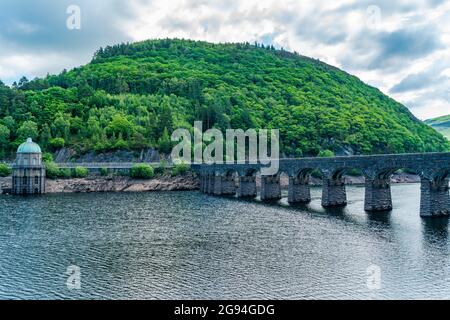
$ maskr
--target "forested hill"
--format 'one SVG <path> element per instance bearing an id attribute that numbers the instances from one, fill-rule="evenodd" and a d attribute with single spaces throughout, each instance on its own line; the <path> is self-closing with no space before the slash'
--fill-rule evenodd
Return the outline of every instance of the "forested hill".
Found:
<path id="1" fill-rule="evenodd" d="M 424 122 L 431 126 L 450 140 L 450 115 L 446 115 L 448 116 L 444 116 L 432 119 L 426 121 Z"/>
<path id="2" fill-rule="evenodd" d="M 171 149 L 169 136 L 174 128 L 185 127 L 190 128 L 195 120 L 202 119 L 205 128 L 279 128 L 281 132 L 282 151 L 285 155 L 294 156 L 318 155 L 321 151 L 330 150 L 338 154 L 345 152 L 360 154 L 383 153 L 424 152 L 449 150 L 449 143 L 438 133 L 415 118 L 405 107 L 351 75 L 316 60 L 273 48 L 247 44 L 217 44 L 180 40 L 156 40 L 129 44 L 123 44 L 99 49 L 89 65 L 31 81 L 24 78 L 11 88 L 0 84 L 0 149 L 3 154 L 11 153 L 25 138 L 30 136 L 39 142 L 45 150 L 53 151 L 64 146 L 81 153 L 91 150 L 100 152 L 116 149 L 138 149 L 155 147 L 166 153 Z"/>

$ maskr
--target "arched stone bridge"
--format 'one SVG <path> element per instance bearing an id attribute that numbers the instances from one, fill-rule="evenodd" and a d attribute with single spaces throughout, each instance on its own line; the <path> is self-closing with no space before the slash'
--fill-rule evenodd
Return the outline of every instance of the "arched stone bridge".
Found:
<path id="1" fill-rule="evenodd" d="M 450 215 L 449 181 L 450 173 L 450 153 L 425 153 L 423 154 L 407 154 L 320 158 L 279 159 L 279 174 L 272 176 L 261 176 L 261 192 L 260 196 L 262 201 L 281 199 L 280 173 L 286 173 L 289 177 L 288 203 L 307 203 L 311 201 L 309 181 L 311 173 L 317 169 L 321 171 L 323 179 L 322 204 L 324 207 L 343 206 L 347 204 L 347 200 L 344 174 L 350 170 L 357 169 L 361 171 L 365 177 L 365 211 L 387 211 L 392 209 L 392 201 L 390 185 L 390 179 L 393 173 L 400 169 L 408 169 L 421 177 L 421 193 L 420 214 L 424 217 Z M 200 176 L 200 187 L 202 192 L 217 195 L 232 195 L 237 194 L 238 197 L 253 197 L 257 196 L 256 180 L 255 176 L 263 166 L 259 164 L 239 163 L 235 164 L 192 165 L 193 170 Z M 236 173 L 239 181 L 236 186 Z"/>

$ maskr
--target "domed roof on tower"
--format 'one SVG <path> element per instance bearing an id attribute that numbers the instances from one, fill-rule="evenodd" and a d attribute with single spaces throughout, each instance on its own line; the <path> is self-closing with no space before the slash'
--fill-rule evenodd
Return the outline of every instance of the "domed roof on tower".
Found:
<path id="1" fill-rule="evenodd" d="M 20 145 L 17 150 L 17 153 L 42 153 L 41 149 L 37 143 L 33 142 L 31 138 L 28 138 L 25 142 Z"/>

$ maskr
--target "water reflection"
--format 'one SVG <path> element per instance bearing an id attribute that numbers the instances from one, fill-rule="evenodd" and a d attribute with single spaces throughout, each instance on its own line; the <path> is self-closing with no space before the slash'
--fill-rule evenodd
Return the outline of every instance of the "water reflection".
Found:
<path id="1" fill-rule="evenodd" d="M 423 219 L 422 223 L 423 231 L 423 237 L 425 242 L 430 244 L 439 245 L 444 249 L 448 250 L 448 246 L 449 238 L 448 240 L 449 226 L 449 217 L 438 217 L 440 218 Z"/>
<path id="2" fill-rule="evenodd" d="M 391 211 L 385 211 L 383 212 L 377 212 L 367 213 L 367 218 L 369 222 L 369 226 L 372 222 L 373 225 L 377 225 L 377 226 L 381 225 L 386 228 L 390 226 L 391 222 Z"/>
<path id="3" fill-rule="evenodd" d="M 348 187 L 348 207 L 335 209 L 322 209 L 320 188 L 313 188 L 311 204 L 289 206 L 285 198 L 276 203 L 265 204 L 257 200 L 242 200 L 234 198 L 215 198 L 195 192 L 172 193 L 100 194 L 55 195 L 25 198 L 0 197 L 0 298 L 70 299 L 75 298 L 129 299 L 133 298 L 154 299 L 290 299 L 313 298 L 322 299 L 393 298 L 442 298 L 450 296 L 448 219 L 423 219 L 419 217 L 418 185 L 393 186 L 394 210 L 389 213 L 366 214 L 363 209 L 364 187 Z M 82 291 L 67 291 L 65 272 L 68 265 L 80 265 L 82 274 Z M 383 283 L 381 290 L 372 291 L 367 288 L 367 268 L 373 265 L 381 267 Z"/>

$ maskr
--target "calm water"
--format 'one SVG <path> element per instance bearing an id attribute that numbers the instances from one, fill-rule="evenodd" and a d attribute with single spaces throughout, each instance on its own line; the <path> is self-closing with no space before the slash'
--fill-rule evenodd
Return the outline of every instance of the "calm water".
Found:
<path id="1" fill-rule="evenodd" d="M 171 193 L 98 194 L 49 195 L 33 198 L 0 196 L 0 298 L 75 299 L 113 299 L 117 298 L 170 299 L 235 299 L 242 298 L 317 299 L 450 298 L 450 247 L 448 219 L 422 220 L 419 216 L 419 185 L 398 185 L 393 187 L 394 210 L 391 214 L 369 215 L 363 212 L 363 188 L 348 187 L 349 206 L 343 210 L 326 211 L 320 207 L 320 189 L 313 190 L 313 202 L 307 207 L 290 208 L 282 199 L 281 204 L 267 205 L 254 201 L 209 197 L 196 192 Z M 66 270 L 69 265 L 76 265 L 81 267 L 81 291 L 68 291 L 66 284 Z M 370 291 L 367 287 L 367 268 L 372 265 L 381 267 L 381 290 Z"/>

